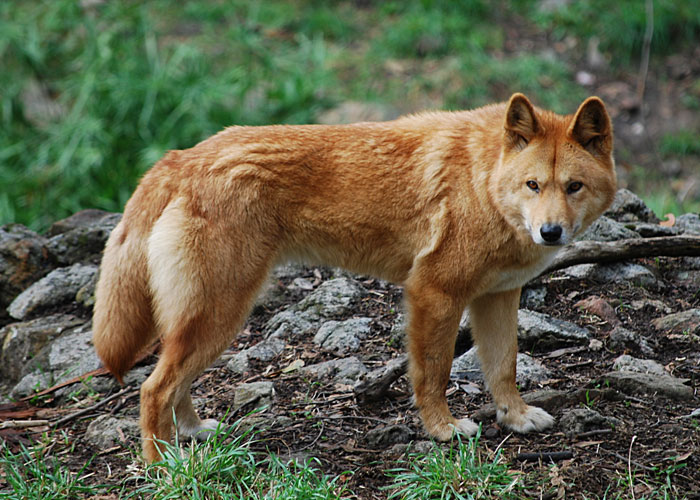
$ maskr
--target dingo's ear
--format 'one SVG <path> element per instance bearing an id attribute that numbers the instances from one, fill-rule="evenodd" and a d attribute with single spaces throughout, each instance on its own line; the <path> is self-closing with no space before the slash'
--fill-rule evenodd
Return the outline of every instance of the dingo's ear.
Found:
<path id="1" fill-rule="evenodd" d="M 538 132 L 540 127 L 535 114 L 534 108 L 528 99 L 523 94 L 517 93 L 511 96 L 506 112 L 505 127 L 506 137 L 511 146 L 520 149 L 524 148 Z"/>
<path id="2" fill-rule="evenodd" d="M 572 138 L 593 155 L 609 155 L 612 151 L 612 125 L 604 104 L 602 100 L 597 97 L 590 97 L 582 103 L 577 111 L 567 132 L 570 137 Z"/>

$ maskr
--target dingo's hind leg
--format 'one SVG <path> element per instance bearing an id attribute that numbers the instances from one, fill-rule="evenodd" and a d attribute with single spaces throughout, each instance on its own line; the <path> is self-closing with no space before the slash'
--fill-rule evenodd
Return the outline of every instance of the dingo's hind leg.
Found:
<path id="1" fill-rule="evenodd" d="M 160 358 L 153 372 L 141 387 L 141 426 L 145 459 L 151 462 L 159 458 L 156 440 L 169 441 L 171 437 L 174 411 L 180 432 L 185 435 L 206 438 L 219 424 L 214 420 L 201 420 L 194 410 L 189 392 L 192 381 L 228 347 L 243 324 L 274 260 L 276 248 L 253 231 L 246 232 L 232 224 L 226 226 L 189 215 L 182 202 L 174 201 L 164 212 L 156 223 L 149 239 L 148 268 L 156 321 L 161 340 Z"/>

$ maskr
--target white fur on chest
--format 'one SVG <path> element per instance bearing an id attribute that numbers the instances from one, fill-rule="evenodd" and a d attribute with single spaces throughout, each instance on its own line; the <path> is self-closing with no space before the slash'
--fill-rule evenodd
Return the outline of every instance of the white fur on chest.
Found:
<path id="1" fill-rule="evenodd" d="M 551 251 L 545 252 L 541 258 L 529 266 L 525 267 L 519 267 L 507 268 L 500 270 L 494 272 L 487 288 L 487 293 L 501 292 L 521 287 L 544 271 L 550 264 L 558 252 L 558 248 Z"/>

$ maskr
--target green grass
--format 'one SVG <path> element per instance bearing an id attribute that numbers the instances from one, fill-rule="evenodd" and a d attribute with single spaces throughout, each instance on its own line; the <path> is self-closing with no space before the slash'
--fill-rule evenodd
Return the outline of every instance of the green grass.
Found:
<path id="1" fill-rule="evenodd" d="M 321 111 L 347 99 L 380 102 L 403 112 L 426 108 L 473 108 L 522 90 L 538 104 L 570 113 L 588 91 L 575 84 L 571 68 L 556 55 L 531 51 L 516 54 L 505 49 L 511 20 L 518 17 L 545 30 L 555 40 L 570 36 L 579 37 L 582 48 L 590 37 L 597 36 L 613 71 L 635 70 L 646 20 L 643 0 L 610 4 L 600 0 L 574 1 L 552 11 L 542 11 L 536 2 L 522 0 L 497 3 L 482 1 L 419 0 L 371 2 L 364 8 L 348 2 L 313 0 L 252 2 L 240 0 L 170 2 L 166 0 L 106 2 L 84 10 L 76 0 L 0 1 L 0 158 L 0 223 L 19 222 L 38 230 L 84 207 L 120 211 L 142 174 L 169 149 L 186 148 L 231 124 L 313 123 Z M 700 32 L 700 12 L 691 0 L 656 0 L 653 57 L 691 46 Z M 691 136 L 664 138 L 661 148 L 674 154 L 697 154 L 697 143 Z"/>
<path id="2" fill-rule="evenodd" d="M 634 498 L 636 500 L 684 500 L 689 498 L 685 492 L 680 491 L 673 485 L 672 478 L 673 474 L 682 467 L 672 466 L 667 469 L 655 472 L 649 472 L 645 474 L 639 474 L 633 471 L 624 474 L 619 473 L 614 483 L 611 483 L 602 497 L 591 497 L 603 500 L 625 500 Z M 585 495 L 583 498 L 588 499 Z"/>
<path id="3" fill-rule="evenodd" d="M 415 454 L 410 456 L 406 466 L 393 469 L 387 472 L 394 482 L 387 488 L 390 492 L 388 499 L 421 500 L 433 499 L 452 500 L 469 500 L 483 498 L 515 499 L 522 498 L 524 477 L 513 473 L 498 452 L 493 456 L 487 456 L 485 450 L 479 446 L 479 434 L 475 437 L 464 442 L 458 435 L 446 451 L 441 446 L 434 446 L 432 450 L 426 454 Z"/>
<path id="4" fill-rule="evenodd" d="M 12 453 L 3 441 L 0 457 L 0 470 L 5 477 L 0 477 L 8 484 L 8 489 L 0 489 L 0 498 L 11 500 L 71 500 L 77 498 L 84 498 L 101 493 L 105 488 L 88 485 L 86 481 L 87 470 L 90 464 L 86 463 L 78 472 L 72 472 L 55 457 L 49 456 L 46 447 L 38 446 L 30 448 L 22 446 L 18 452 Z"/>
<path id="5" fill-rule="evenodd" d="M 674 133 L 665 134 L 661 139 L 659 148 L 661 153 L 668 156 L 679 155 L 700 155 L 700 132 L 693 130 L 684 129 Z"/>
<path id="6" fill-rule="evenodd" d="M 56 434 L 13 453 L 4 442 L 0 448 L 0 498 L 10 500 L 30 500 L 90 498 L 106 495 L 128 498 L 207 500 L 233 499 L 268 500 L 297 499 L 318 500 L 356 498 L 354 492 L 345 485 L 353 471 L 331 476 L 322 472 L 323 465 L 315 458 L 285 461 L 274 454 L 252 450 L 261 448 L 253 428 L 243 432 L 239 423 L 220 428 L 206 443 L 160 443 L 162 460 L 156 464 L 142 468 L 135 464 L 130 467 L 131 473 L 118 484 L 99 484 L 89 462 L 79 468 L 60 463 L 55 450 L 66 447 L 61 456 L 74 451 L 67 437 Z M 481 444 L 478 436 L 463 440 L 458 437 L 448 445 L 436 444 L 426 453 L 413 453 L 385 473 L 390 482 L 381 493 L 389 499 L 422 500 L 515 499 L 554 494 L 563 487 L 585 492 L 586 484 L 575 486 L 563 467 L 540 468 L 527 473 L 512 470 L 499 451 L 493 452 Z M 603 496 L 582 497 L 603 500 L 619 500 L 631 497 L 629 492 L 634 491 L 638 500 L 686 499 L 674 484 L 672 477 L 686 466 L 676 456 L 654 470 L 644 471 L 620 469 Z M 380 469 L 386 466 L 378 461 L 374 466 Z M 132 459 L 139 464 L 136 451 Z"/>
<path id="7" fill-rule="evenodd" d="M 326 90 L 334 84 L 326 64 L 326 49 L 323 40 L 299 34 L 284 44 L 274 44 L 263 34 L 255 12 L 229 12 L 230 29 L 221 32 L 219 21 L 201 25 L 201 34 L 181 40 L 171 34 L 177 21 L 166 22 L 158 16 L 159 9 L 171 13 L 170 2 L 108 2 L 99 7 L 99 15 L 84 12 L 74 0 L 52 0 L 30 6 L 13 1 L 0 3 L 0 56 L 4 70 L 0 75 L 0 118 L 4 132 L 0 139 L 0 224 L 13 221 L 44 229 L 52 220 L 87 207 L 121 210 L 139 176 L 169 149 L 189 147 L 228 125 L 273 122 L 309 122 L 324 103 Z M 31 111 L 26 89 L 39 86 L 58 112 L 39 118 Z M 193 4 L 183 4 L 179 13 L 185 19 Z M 235 19 L 238 13 L 247 16 L 244 23 Z"/>
<path id="8" fill-rule="evenodd" d="M 554 38 L 562 40 L 568 36 L 577 36 L 584 40 L 595 37 L 600 41 L 600 49 L 613 58 L 611 65 L 638 63 L 647 22 L 645 0 L 630 0 L 611 3 L 605 0 L 580 0 L 573 2 L 567 2 L 551 10 L 533 9 L 533 2 L 526 0 L 520 0 L 516 2 L 521 8 L 521 12 L 535 20 L 541 27 L 551 32 Z M 700 31 L 700 11 L 693 0 L 653 0 L 654 12 L 653 51 L 658 55 L 668 54 L 679 47 L 696 44 Z"/>

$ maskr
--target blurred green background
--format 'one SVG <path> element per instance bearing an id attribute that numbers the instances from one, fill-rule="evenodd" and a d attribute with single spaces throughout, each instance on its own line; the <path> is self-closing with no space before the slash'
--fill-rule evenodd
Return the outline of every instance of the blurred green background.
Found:
<path id="1" fill-rule="evenodd" d="M 514 90 L 526 93 L 536 104 L 570 114 L 587 95 L 600 94 L 608 105 L 616 126 L 616 152 L 621 183 L 639 193 L 657 213 L 700 211 L 700 10 L 696 0 L 626 0 L 457 1 L 437 0 L 261 1 L 2 0 L 0 10 L 0 224 L 19 222 L 41 231 L 54 221 L 86 207 L 120 211 L 142 174 L 168 149 L 187 148 L 226 126 L 236 124 L 304 123 L 393 118 L 399 114 L 427 109 L 462 109 L 506 99 Z M 646 27 L 653 27 L 648 72 L 641 69 Z M 642 100 L 637 88 L 642 79 L 646 85 Z"/>

